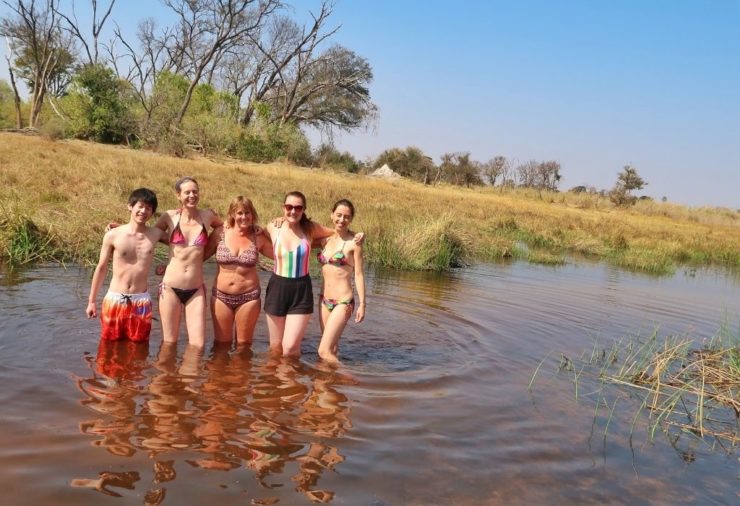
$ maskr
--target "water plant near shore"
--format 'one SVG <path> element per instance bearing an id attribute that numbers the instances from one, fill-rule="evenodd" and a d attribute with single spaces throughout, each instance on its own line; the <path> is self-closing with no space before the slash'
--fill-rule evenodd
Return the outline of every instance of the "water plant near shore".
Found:
<path id="1" fill-rule="evenodd" d="M 0 253 L 0 258 L 12 268 L 28 264 L 49 261 L 63 262 L 67 255 L 56 247 L 56 242 L 52 233 L 47 230 L 43 230 L 31 219 L 25 214 L 19 210 L 17 205 L 2 198 L 0 202 L 0 245 L 2 249 Z"/>
<path id="2" fill-rule="evenodd" d="M 598 415 L 600 409 L 608 408 L 610 421 L 618 398 L 611 403 L 605 399 L 620 393 L 641 399 L 638 411 L 632 419 L 633 431 L 640 414 L 646 415 L 650 440 L 659 431 L 668 435 L 673 444 L 681 434 L 688 434 L 707 442 L 713 449 L 715 443 L 727 452 L 733 451 L 740 443 L 740 334 L 732 334 L 724 326 L 715 336 L 700 343 L 686 336 L 674 336 L 658 337 L 657 329 L 648 339 L 626 338 L 615 341 L 609 348 L 601 348 L 596 344 L 590 352 L 575 359 L 562 354 L 558 371 L 571 377 L 577 398 L 585 378 L 595 381 L 597 397 L 594 417 Z M 529 386 L 530 390 L 542 368 L 542 361 L 533 374 Z M 609 389 L 610 384 L 617 390 Z"/>

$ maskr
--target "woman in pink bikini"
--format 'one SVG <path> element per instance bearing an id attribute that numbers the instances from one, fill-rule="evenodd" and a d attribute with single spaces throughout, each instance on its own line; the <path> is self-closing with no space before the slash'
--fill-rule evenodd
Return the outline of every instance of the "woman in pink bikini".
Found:
<path id="1" fill-rule="evenodd" d="M 334 234 L 321 241 L 322 250 L 316 255 L 321 266 L 323 283 L 319 299 L 320 320 L 322 335 L 318 350 L 319 356 L 324 360 L 331 363 L 338 363 L 338 342 L 345 327 L 355 308 L 355 323 L 363 321 L 365 314 L 365 285 L 363 269 L 363 256 L 362 245 L 353 242 L 353 235 L 349 230 L 349 226 L 353 219 L 355 212 L 353 204 L 346 198 L 335 203 L 332 209 L 331 218 L 334 228 Z M 354 299 L 353 280 L 357 291 L 358 301 Z"/>
<path id="2" fill-rule="evenodd" d="M 190 346 L 203 347 L 205 343 L 206 300 L 203 270 L 205 248 L 208 243 L 208 229 L 222 226 L 223 222 L 213 210 L 198 210 L 200 195 L 198 182 L 193 177 L 184 177 L 175 182 L 175 189 L 181 208 L 167 211 L 160 217 L 155 226 L 169 233 L 170 257 L 159 290 L 159 308 L 164 342 L 176 342 L 179 334 L 181 316 L 184 312 L 187 332 Z"/>
<path id="3" fill-rule="evenodd" d="M 251 200 L 239 195 L 230 203 L 226 219 L 226 226 L 215 232 L 206 250 L 206 259 L 215 253 L 217 270 L 212 289 L 211 308 L 216 342 L 231 343 L 235 333 L 237 345 L 251 345 L 254 331 L 260 311 L 261 291 L 257 268 L 259 253 L 272 259 L 273 255 L 270 239 L 261 228 L 257 227 L 258 216 Z"/>

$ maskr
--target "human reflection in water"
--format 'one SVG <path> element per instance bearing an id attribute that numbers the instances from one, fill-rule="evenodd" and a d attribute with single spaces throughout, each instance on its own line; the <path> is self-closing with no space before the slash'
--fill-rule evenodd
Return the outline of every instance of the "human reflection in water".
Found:
<path id="1" fill-rule="evenodd" d="M 343 384 L 355 384 L 354 380 L 350 377 L 342 374 L 337 370 L 320 362 L 319 368 L 310 371 L 311 391 L 304 402 L 297 421 L 297 427 L 305 432 L 324 438 L 339 438 L 351 427 L 349 400 L 346 395 L 340 392 L 336 387 Z M 299 472 L 292 478 L 296 485 L 296 491 L 303 492 L 312 502 L 331 502 L 335 494 L 331 490 L 316 488 L 320 477 L 325 470 L 332 470 L 345 459 L 336 448 L 322 440 L 321 442 L 313 442 L 309 444 L 308 451 L 295 459 L 299 462 Z"/>
<path id="2" fill-rule="evenodd" d="M 148 391 L 150 395 L 146 403 L 151 422 L 151 430 L 142 441 L 142 445 L 150 451 L 150 455 L 197 447 L 197 441 L 194 431 L 197 425 L 198 413 L 195 407 L 198 395 L 199 365 L 202 354 L 202 348 L 188 345 L 185 349 L 180 367 L 177 366 L 177 347 L 175 343 L 163 342 L 154 366 L 160 371 L 151 380 Z"/>
<path id="3" fill-rule="evenodd" d="M 229 344 L 216 346 L 204 363 L 200 348 L 187 346 L 179 363 L 176 344 L 163 342 L 155 360 L 147 364 L 147 344 L 102 341 L 96 360 L 89 359 L 94 376 L 79 381 L 80 390 L 85 393 L 84 404 L 105 417 L 80 423 L 81 432 L 101 437 L 93 443 L 116 455 L 129 457 L 142 450 L 152 459 L 154 467 L 153 488 L 145 494 L 151 504 L 164 501 L 165 490 L 160 484 L 177 479 L 176 465 L 184 463 L 207 470 L 226 471 L 245 468 L 253 471 L 258 482 L 265 488 L 282 487 L 294 481 L 296 490 L 315 502 L 327 502 L 333 499 L 335 492 L 318 487 L 321 476 L 328 470 L 333 470 L 344 460 L 331 441 L 342 437 L 351 426 L 349 400 L 339 387 L 354 382 L 339 371 L 321 363 L 318 370 L 298 360 L 272 356 L 255 360 L 248 346 L 232 350 Z M 75 480 L 74 486 L 89 487 L 107 494 L 106 485 L 118 486 L 119 480 L 100 474 L 100 478 Z M 183 450 L 202 453 L 199 458 L 178 457 Z"/>
<path id="4" fill-rule="evenodd" d="M 89 378 L 78 378 L 77 383 L 78 389 L 86 395 L 80 403 L 104 417 L 79 422 L 80 431 L 84 434 L 100 436 L 92 445 L 104 447 L 110 453 L 120 456 L 131 456 L 137 451 L 132 442 L 138 429 L 136 406 L 136 397 L 141 394 L 141 382 L 146 378 L 142 372 L 146 366 L 149 349 L 148 342 L 135 343 L 127 340 L 112 341 L 100 339 L 96 360 L 90 364 L 94 375 Z"/>
<path id="5" fill-rule="evenodd" d="M 197 405 L 201 414 L 194 432 L 200 443 L 200 451 L 208 454 L 205 458 L 186 461 L 192 465 L 206 469 L 226 471 L 240 467 L 243 460 L 248 460 L 251 456 L 236 443 L 234 437 L 243 429 L 245 417 L 243 413 L 249 389 L 252 352 L 248 344 L 238 346 L 233 355 L 230 355 L 231 343 L 215 343 L 211 355 L 204 368 L 205 379 L 201 387 Z"/>
<path id="6" fill-rule="evenodd" d="M 80 403 L 102 417 L 80 422 L 79 426 L 81 433 L 101 437 L 92 442 L 93 446 L 105 448 L 111 454 L 123 457 L 130 457 L 142 449 L 137 443 L 146 428 L 147 417 L 144 410 L 137 412 L 137 400 L 146 389 L 149 346 L 148 342 L 141 342 L 100 340 L 96 358 L 87 360 L 93 372 L 91 378 L 78 378 L 77 383 L 78 388 L 85 396 Z M 136 482 L 140 480 L 139 472 L 133 471 L 113 472 L 108 470 L 99 472 L 97 479 L 83 478 L 73 479 L 69 485 L 75 488 L 88 488 L 109 496 L 122 497 L 112 487 L 134 490 Z M 164 497 L 164 490 L 152 490 L 147 493 L 147 504 L 158 504 L 152 498 L 156 496 Z"/>

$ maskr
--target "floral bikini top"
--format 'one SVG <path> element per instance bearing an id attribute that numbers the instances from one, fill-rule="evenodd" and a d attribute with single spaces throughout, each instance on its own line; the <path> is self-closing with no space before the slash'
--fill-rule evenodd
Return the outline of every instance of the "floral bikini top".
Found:
<path id="1" fill-rule="evenodd" d="M 181 214 L 181 210 L 177 210 L 178 218 L 177 222 L 170 236 L 169 241 L 170 245 L 194 246 L 201 247 L 206 247 L 208 240 L 208 234 L 204 223 L 200 232 L 196 237 L 192 244 L 188 244 L 187 239 L 183 233 L 180 226 Z"/>
<path id="2" fill-rule="evenodd" d="M 246 267 L 253 267 L 257 266 L 259 253 L 256 246 L 257 241 L 256 236 L 253 230 L 252 237 L 252 245 L 238 255 L 234 255 L 225 243 L 225 233 L 222 234 L 216 250 L 215 256 L 217 264 L 222 265 L 234 265 Z"/>
<path id="3" fill-rule="evenodd" d="M 345 245 L 347 241 L 343 241 L 341 247 L 332 255 L 327 257 L 324 252 L 326 250 L 321 250 L 317 255 L 318 262 L 322 265 L 332 264 L 330 265 L 340 266 L 349 265 L 348 259 L 343 250 Z"/>

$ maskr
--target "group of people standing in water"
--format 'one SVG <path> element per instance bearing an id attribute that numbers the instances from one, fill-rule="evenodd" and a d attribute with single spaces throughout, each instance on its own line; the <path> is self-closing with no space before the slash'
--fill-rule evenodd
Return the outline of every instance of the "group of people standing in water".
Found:
<path id="1" fill-rule="evenodd" d="M 270 351 L 285 356 L 300 356 L 301 343 L 314 310 L 314 297 L 309 269 L 311 250 L 317 248 L 323 283 L 318 302 L 322 335 L 318 350 L 319 356 L 329 362 L 338 362 L 338 341 L 353 312 L 358 323 L 364 319 L 366 302 L 363 268 L 363 234 L 356 234 L 348 229 L 356 213 L 350 200 L 340 199 L 331 210 L 332 229 L 308 219 L 306 197 L 299 191 L 288 192 L 283 201 L 283 216 L 262 227 L 258 226 L 258 214 L 251 200 L 240 195 L 230 203 L 224 222 L 214 210 L 198 208 L 201 188 L 193 177 L 183 177 L 176 182 L 175 191 L 181 208 L 164 212 L 152 228 L 145 224 L 157 210 L 157 195 L 146 187 L 135 190 L 129 197 L 130 222 L 110 228 L 104 235 L 99 261 L 94 272 L 86 311 L 88 318 L 101 317 L 101 339 L 147 341 L 152 323 L 152 304 L 146 283 L 158 241 L 169 245 L 169 260 L 159 287 L 159 309 L 164 342 L 177 342 L 183 315 L 190 345 L 204 347 L 206 339 L 206 314 L 208 306 L 203 263 L 214 254 L 217 270 L 211 292 L 210 306 L 216 342 L 250 345 L 262 306 L 262 293 L 257 267 L 260 254 L 273 260 L 274 268 L 264 294 L 264 310 L 266 314 Z M 96 300 L 111 263 L 112 278 L 99 315 Z"/>

